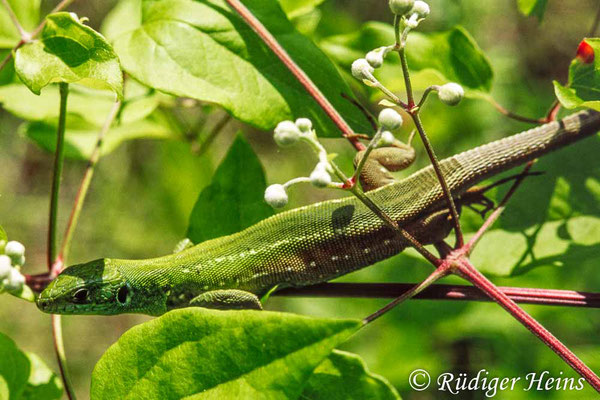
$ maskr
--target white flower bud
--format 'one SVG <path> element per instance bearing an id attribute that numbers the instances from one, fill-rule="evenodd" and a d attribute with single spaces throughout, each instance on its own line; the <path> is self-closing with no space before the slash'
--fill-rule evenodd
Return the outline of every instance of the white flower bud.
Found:
<path id="1" fill-rule="evenodd" d="M 412 29 L 414 29 L 419 25 L 419 21 L 418 16 L 415 12 L 415 14 L 412 14 L 410 18 L 406 21 L 406 26 Z"/>
<path id="2" fill-rule="evenodd" d="M 408 12 L 412 9 L 415 2 L 414 0 L 389 0 L 389 6 L 391 11 L 396 15 L 402 16 Z"/>
<path id="3" fill-rule="evenodd" d="M 389 131 L 386 131 L 382 132 L 380 140 L 378 144 L 380 146 L 391 146 L 395 143 L 395 138 L 393 134 Z"/>
<path id="4" fill-rule="evenodd" d="M 423 1 L 418 0 L 414 2 L 414 5 L 410 12 L 411 13 L 416 13 L 420 18 L 424 18 L 428 16 L 430 12 L 430 8 L 428 4 L 427 3 Z"/>
<path id="5" fill-rule="evenodd" d="M 379 50 L 372 50 L 366 54 L 366 59 L 370 66 L 374 68 L 378 68 L 382 66 L 384 61 L 383 54 L 383 52 Z"/>
<path id="6" fill-rule="evenodd" d="M 379 114 L 378 119 L 379 123 L 384 129 L 389 130 L 393 130 L 398 128 L 402 125 L 403 121 L 402 117 L 398 112 L 391 108 L 384 108 Z"/>
<path id="7" fill-rule="evenodd" d="M 327 172 L 326 165 L 323 163 L 318 163 L 314 170 L 312 172 L 310 176 L 310 183 L 316 187 L 323 188 L 328 186 L 332 181 L 331 175 Z"/>
<path id="8" fill-rule="evenodd" d="M 24 245 L 17 241 L 10 241 L 6 244 L 5 249 L 5 254 L 12 258 L 15 257 L 19 257 L 25 254 L 25 249 Z"/>
<path id="9" fill-rule="evenodd" d="M 286 190 L 284 186 L 280 184 L 273 184 L 268 187 L 265 191 L 264 198 L 267 203 L 271 206 L 275 208 L 280 208 L 285 206 L 288 202 L 288 196 Z"/>
<path id="10" fill-rule="evenodd" d="M 312 129 L 312 122 L 310 119 L 306 118 L 298 118 L 295 122 L 296 127 L 302 132 L 304 133 L 306 132 L 310 132 Z"/>
<path id="11" fill-rule="evenodd" d="M 448 83 L 442 86 L 441 86 L 438 92 L 438 96 L 441 101 L 446 104 L 452 106 L 456 105 L 461 101 L 464 96 L 464 90 L 459 84 L 455 83 Z"/>
<path id="12" fill-rule="evenodd" d="M 362 58 L 356 60 L 352 63 L 351 70 L 352 75 L 357 79 L 364 80 L 370 80 L 372 74 L 374 69 L 369 63 L 366 59 Z"/>
<path id="13" fill-rule="evenodd" d="M 4 255 L 0 255 L 0 282 L 5 279 L 9 277 L 10 274 L 12 269 L 13 269 L 11 265 L 11 260 L 8 256 Z"/>
<path id="14" fill-rule="evenodd" d="M 301 133 L 295 123 L 291 121 L 281 121 L 277 126 L 274 131 L 274 139 L 277 144 L 282 147 L 290 146 L 298 142 L 300 138 Z"/>
<path id="15" fill-rule="evenodd" d="M 21 290 L 25 282 L 25 278 L 16 268 L 11 268 L 10 274 L 8 278 L 3 281 L 4 287 L 9 291 L 16 291 Z"/>

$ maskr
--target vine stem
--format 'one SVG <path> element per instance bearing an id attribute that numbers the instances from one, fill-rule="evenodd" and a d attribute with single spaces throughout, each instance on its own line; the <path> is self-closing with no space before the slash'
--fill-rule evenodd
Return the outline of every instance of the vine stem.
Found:
<path id="1" fill-rule="evenodd" d="M 96 143 L 89 160 L 83 177 L 78 190 L 65 231 L 59 257 L 61 264 L 55 263 L 53 267 L 52 276 L 56 276 L 62 269 L 68 255 L 73 234 L 77 225 L 80 214 L 88 192 L 90 184 L 94 174 L 96 166 L 100 157 L 103 140 L 119 113 L 123 103 L 117 100 L 110 111 L 98 135 Z"/>
<path id="2" fill-rule="evenodd" d="M 58 362 L 59 368 L 67 397 L 71 400 L 77 399 L 76 397 L 66 363 L 66 358 L 64 346 L 64 342 L 62 332 L 62 320 L 61 315 L 51 314 L 53 339 L 54 347 Z"/>
<path id="3" fill-rule="evenodd" d="M 461 248 L 464 244 L 464 240 L 460 224 L 458 212 L 453 198 L 442 171 L 437 157 L 427 135 L 420 119 L 420 108 L 415 106 L 414 98 L 406 54 L 404 45 L 396 41 L 395 48 L 400 58 L 407 96 L 408 107 L 407 111 L 411 117 L 420 136 L 436 175 L 442 189 L 443 194 L 446 199 L 454 225 L 455 239 L 455 248 Z M 395 31 L 399 32 L 399 23 L 397 19 L 395 21 Z"/>
<path id="4" fill-rule="evenodd" d="M 295 63 L 287 52 L 257 18 L 238 0 L 226 0 L 229 5 L 240 15 L 289 70 L 310 95 L 316 100 L 319 105 L 334 123 L 341 131 L 343 135 L 355 148 L 358 151 L 364 150 L 365 146 L 359 141 L 355 133 L 352 129 L 324 95 L 303 70 Z"/>
<path id="5" fill-rule="evenodd" d="M 464 244 L 464 240 L 460 224 L 458 212 L 455 203 L 440 166 L 439 162 L 422 124 L 418 111 L 414 113 L 410 113 L 411 116 L 427 152 L 443 192 L 448 204 L 454 225 L 455 237 L 456 239 L 455 248 L 461 248 Z"/>
<path id="6" fill-rule="evenodd" d="M 60 100 L 59 117 L 57 131 L 57 137 L 53 173 L 49 218 L 49 224 L 47 240 L 47 262 L 49 270 L 51 271 L 56 260 L 56 235 L 57 225 L 58 203 L 60 188 L 60 184 L 64 160 L 64 138 L 66 126 L 67 102 L 69 87 L 68 83 L 61 82 L 59 84 Z"/>
<path id="7" fill-rule="evenodd" d="M 66 126 L 67 102 L 69 90 L 69 84 L 62 82 L 59 85 L 60 98 L 59 117 L 57 131 L 57 138 L 54 163 L 50 205 L 48 234 L 47 249 L 47 257 L 48 269 L 50 273 L 55 269 L 55 265 L 60 265 L 63 263 L 56 256 L 56 237 L 57 225 L 58 203 L 60 188 L 60 184 L 64 160 L 64 138 Z M 59 315 L 52 315 L 52 329 L 55 351 L 61 374 L 62 379 L 67 395 L 71 400 L 75 398 L 74 392 L 69 373 L 67 368 L 62 331 L 61 319 Z"/>
<path id="8" fill-rule="evenodd" d="M 277 291 L 271 296 L 296 297 L 312 297 L 331 298 L 335 297 L 352 298 L 395 298 L 414 288 L 416 284 L 408 283 L 351 283 L 328 282 L 299 288 L 285 288 Z M 498 287 L 504 294 L 517 303 L 556 306 L 591 308 L 600 308 L 600 293 L 584 292 L 562 290 L 510 287 Z M 434 284 L 412 297 L 413 299 L 430 300 L 478 301 L 493 301 L 475 286 Z"/>

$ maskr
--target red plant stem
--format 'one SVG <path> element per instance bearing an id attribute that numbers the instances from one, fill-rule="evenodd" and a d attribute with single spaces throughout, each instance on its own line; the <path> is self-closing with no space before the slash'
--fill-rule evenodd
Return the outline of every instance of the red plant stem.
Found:
<path id="1" fill-rule="evenodd" d="M 316 100 L 319 105 L 341 131 L 343 136 L 348 139 L 358 152 L 366 148 L 358 139 L 355 133 L 343 118 L 303 70 L 295 63 L 287 52 L 257 18 L 238 0 L 226 0 L 229 5 L 238 13 L 261 38 L 264 42 L 283 63 L 302 85 L 312 97 Z"/>
<path id="2" fill-rule="evenodd" d="M 460 257 L 452 261 L 457 273 L 478 288 L 508 312 L 549 347 L 586 380 L 596 391 L 600 393 L 600 378 L 567 347 L 557 338 L 526 312 L 475 268 L 465 257 Z"/>
<path id="3" fill-rule="evenodd" d="M 293 297 L 346 298 L 397 298 L 414 287 L 415 283 L 347 283 L 331 282 L 296 288 L 284 288 L 272 294 L 272 296 Z M 497 288 L 514 301 L 518 303 L 554 306 L 559 306 L 589 308 L 600 308 L 600 293 L 584 292 L 565 290 L 510 287 L 499 287 Z M 458 285 L 434 284 L 413 297 L 412 299 L 431 300 L 482 301 L 492 301 L 487 295 L 477 288 L 472 286 Z"/>
<path id="4" fill-rule="evenodd" d="M 557 117 L 557 115 L 561 107 L 561 103 L 557 100 L 555 100 L 547 114 L 547 116 L 544 121 L 544 123 L 555 121 Z"/>
<path id="5" fill-rule="evenodd" d="M 500 104 L 492 97 L 486 97 L 489 103 L 499 112 L 505 116 L 512 119 L 522 122 L 536 124 L 542 124 L 550 121 L 546 118 L 538 118 L 540 119 L 525 117 L 517 114 L 513 112 L 508 110 Z"/>

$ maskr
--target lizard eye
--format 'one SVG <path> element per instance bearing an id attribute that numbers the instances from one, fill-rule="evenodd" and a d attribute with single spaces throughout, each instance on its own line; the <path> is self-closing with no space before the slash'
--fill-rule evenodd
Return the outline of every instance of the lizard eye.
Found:
<path id="1" fill-rule="evenodd" d="M 77 290 L 73 295 L 73 301 L 78 304 L 85 303 L 87 300 L 89 292 L 87 289 L 82 288 L 82 289 Z"/>
<path id="2" fill-rule="evenodd" d="M 123 286 L 118 290 L 116 299 L 120 304 L 124 304 L 128 301 L 129 297 L 129 290 L 127 286 Z"/>

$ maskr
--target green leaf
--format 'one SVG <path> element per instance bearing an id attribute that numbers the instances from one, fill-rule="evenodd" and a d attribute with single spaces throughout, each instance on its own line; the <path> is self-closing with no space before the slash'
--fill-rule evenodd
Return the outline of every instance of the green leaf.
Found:
<path id="1" fill-rule="evenodd" d="M 339 131 L 312 98 L 254 32 L 223 0 L 172 0 L 152 1 L 146 0 L 141 3 L 141 26 L 114 39 L 115 49 L 126 71 L 144 84 L 172 94 L 219 104 L 237 118 L 262 129 L 271 129 L 281 120 L 302 117 L 312 118 L 319 135 L 339 138 Z M 352 94 L 333 64 L 312 42 L 298 33 L 287 19 L 276 0 L 249 0 L 244 3 L 260 20 L 311 78 L 337 109 L 357 131 L 369 130 L 368 121 L 350 102 L 341 97 L 341 93 Z"/>
<path id="2" fill-rule="evenodd" d="M 301 399 L 322 400 L 361 400 L 365 399 L 376 400 L 388 400 L 400 399 L 399 395 L 393 386 L 384 378 L 369 371 L 364 362 L 358 355 L 338 350 L 334 350 L 314 371 L 307 384 L 302 394 Z"/>
<path id="3" fill-rule="evenodd" d="M 360 328 L 361 321 L 310 318 L 296 315 L 261 311 L 220 311 L 197 308 L 190 308 L 170 312 L 161 317 L 135 327 L 128 331 L 105 353 L 97 364 L 92 375 L 91 400 L 116 399 L 159 398 L 164 400 L 185 398 L 202 399 L 252 398 L 257 399 L 297 399 L 315 367 L 337 346 Z"/>
<path id="4" fill-rule="evenodd" d="M 108 89 L 116 93 L 118 97 L 122 99 L 123 87 L 123 80 L 118 58 L 109 43 L 98 33 L 91 28 L 83 24 L 70 13 L 61 12 L 46 16 L 46 24 L 42 32 L 40 40 L 29 43 L 17 50 L 15 57 L 15 69 L 19 77 L 34 93 L 39 94 L 42 88 L 53 82 L 77 83 L 97 89 Z"/>
<path id="5" fill-rule="evenodd" d="M 548 0 L 517 0 L 519 11 L 526 16 L 535 16 L 541 21 L 545 12 Z"/>
<path id="6" fill-rule="evenodd" d="M 5 231 L 1 225 L 0 228 L 0 241 L 7 241 L 8 239 L 7 235 Z"/>
<path id="7" fill-rule="evenodd" d="M 426 84 L 443 84 L 451 81 L 461 84 L 468 94 L 484 94 L 490 91 L 492 85 L 493 73 L 491 66 L 486 56 L 468 32 L 459 25 L 448 31 L 429 33 L 412 32 L 408 37 L 406 52 L 410 69 L 414 71 L 433 71 L 435 79 Z M 388 24 L 376 22 L 370 22 L 363 25 L 359 31 L 348 34 L 340 35 L 328 38 L 321 43 L 323 48 L 341 65 L 343 69 L 348 69 L 354 59 L 362 57 L 369 51 L 375 48 L 395 43 L 393 27 Z M 399 62 L 396 57 L 389 56 L 386 60 L 386 65 L 375 73 L 382 83 L 392 90 L 404 90 L 403 80 L 398 71 Z"/>
<path id="8" fill-rule="evenodd" d="M 565 108 L 570 109 L 578 107 L 588 107 L 596 110 L 600 110 L 600 38 L 586 38 L 580 45 L 580 49 L 587 47 L 593 51 L 593 62 L 585 62 L 579 57 L 574 59 L 571 63 L 569 71 L 568 85 L 564 86 L 554 80 L 555 93 L 558 99 Z"/>
<path id="9" fill-rule="evenodd" d="M 109 130 L 102 143 L 101 155 L 105 155 L 116 149 L 119 145 L 125 141 L 136 139 L 173 139 L 177 137 L 163 116 L 158 113 L 154 113 L 150 117 L 133 122 L 114 126 Z M 100 128 L 83 120 L 75 115 L 69 115 L 67 119 L 67 126 L 65 136 L 65 156 L 69 158 L 85 160 L 89 159 L 96 145 Z M 56 121 L 47 122 L 41 121 L 34 121 L 23 124 L 19 129 L 19 133 L 32 140 L 43 149 L 51 152 L 55 152 L 56 140 Z"/>
<path id="10" fill-rule="evenodd" d="M 20 290 L 16 291 L 9 291 L 8 293 L 16 297 L 32 303 L 34 302 L 36 297 L 34 293 L 30 287 L 26 285 L 23 285 L 23 286 Z"/>
<path id="11" fill-rule="evenodd" d="M 51 400 L 60 399 L 62 395 L 62 385 L 59 378 L 47 367 L 41 359 L 34 354 L 30 353 L 25 353 L 18 349 L 14 341 L 4 334 L 0 333 L 0 399 L 7 400 Z"/>
<path id="12" fill-rule="evenodd" d="M 19 399 L 26 385 L 30 371 L 30 366 L 29 361 L 24 353 L 18 349 L 14 341 L 4 334 L 0 333 L 0 398 L 5 399 Z"/>
<path id="13" fill-rule="evenodd" d="M 298 16 L 303 15 L 311 11 L 325 1 L 323 0 L 278 0 L 283 10 L 289 18 L 293 18 Z"/>
<path id="14" fill-rule="evenodd" d="M 29 360 L 31 367 L 31 369 L 28 381 L 20 399 L 23 400 L 50 400 L 61 399 L 63 390 L 63 386 L 59 377 L 35 354 L 27 352 L 25 353 Z"/>
<path id="15" fill-rule="evenodd" d="M 23 28 L 28 31 L 31 31 L 35 28 L 39 21 L 40 13 L 40 6 L 41 0 L 8 0 L 8 2 L 20 23 Z M 0 48 L 12 48 L 18 43 L 21 38 L 17 29 L 8 14 L 3 4 L 0 8 Z"/>
<path id="16" fill-rule="evenodd" d="M 562 221 L 554 221 L 546 223 L 538 227 L 533 227 L 521 232 L 511 232 L 498 229 L 488 232 L 481 240 L 471 258 L 473 262 L 481 271 L 500 276 L 509 276 L 523 273 L 535 267 L 551 265 L 561 267 L 568 263 L 579 263 L 597 255 L 600 250 L 600 218 L 592 216 L 581 216 Z"/>
<path id="17" fill-rule="evenodd" d="M 264 200 L 264 192 L 266 188 L 264 172 L 259 160 L 253 150 L 240 133 L 239 133 L 228 153 L 216 171 L 211 184 L 201 192 L 191 214 L 187 235 L 195 244 L 210 239 L 231 234 L 242 230 L 272 215 L 274 211 Z"/>

